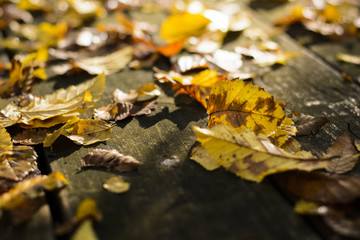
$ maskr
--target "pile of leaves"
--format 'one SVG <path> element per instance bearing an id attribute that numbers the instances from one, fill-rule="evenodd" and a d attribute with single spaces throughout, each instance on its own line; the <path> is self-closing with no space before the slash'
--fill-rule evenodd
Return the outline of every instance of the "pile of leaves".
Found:
<path id="1" fill-rule="evenodd" d="M 260 182 L 270 174 L 284 183 L 284 187 L 301 199 L 295 209 L 300 213 L 321 215 L 338 233 L 348 236 L 360 236 L 358 219 L 352 222 L 348 217 L 348 211 L 359 198 L 360 179 L 340 174 L 353 170 L 359 158 L 359 152 L 353 147 L 349 134 L 341 135 L 321 157 L 315 156 L 310 152 L 302 150 L 295 137 L 316 134 L 328 120 L 324 117 L 315 117 L 284 110 L 286 105 L 253 83 L 254 73 L 242 67 L 248 65 L 270 70 L 273 65 L 285 64 L 298 54 L 283 51 L 270 35 L 256 28 L 251 27 L 251 14 L 242 10 L 235 4 L 210 9 L 198 1 L 172 5 L 163 4 L 171 15 L 163 21 L 159 31 L 165 43 L 155 43 L 150 35 L 157 29 L 149 23 L 133 21 L 123 11 L 144 7 L 143 1 L 116 1 L 56 0 L 51 4 L 46 1 L 8 1 L 0 2 L 3 17 L 0 21 L 0 28 L 3 34 L 0 44 L 13 57 L 11 61 L 0 64 L 0 70 L 3 77 L 0 81 L 0 192 L 0 210 L 16 225 L 30 218 L 46 201 L 46 192 L 62 189 L 68 183 L 61 173 L 42 174 L 37 167 L 37 156 L 33 146 L 50 147 L 63 135 L 77 144 L 88 145 L 109 139 L 115 122 L 131 117 L 149 114 L 156 108 L 160 91 L 158 86 L 151 82 L 128 92 L 116 88 L 110 104 L 94 109 L 92 119 L 83 119 L 82 114 L 92 109 L 100 99 L 105 89 L 106 76 L 120 71 L 125 68 L 153 68 L 155 82 L 163 87 L 170 86 L 176 95 L 185 94 L 199 102 L 208 112 L 208 128 L 193 127 L 199 143 L 192 149 L 191 158 L 209 171 L 222 167 L 246 180 Z M 353 33 L 358 30 L 358 19 L 343 18 L 339 7 L 324 1 L 312 1 L 308 4 L 299 6 L 289 17 L 279 20 L 276 24 L 290 24 L 300 22 L 313 31 L 329 29 L 326 34 Z M 115 150 L 95 149 L 80 160 L 83 167 L 102 167 L 120 172 L 136 170 L 142 163 Z M 94 75 L 91 79 L 44 96 L 32 95 L 37 82 L 59 75 L 75 75 L 83 72 Z M 88 199 L 80 205 L 76 216 L 56 231 L 61 235 L 74 231 L 80 225 L 77 237 L 81 238 L 81 228 L 88 229 L 91 224 L 87 219 L 101 220 L 94 201 Z M 228 34 L 241 32 L 252 43 L 246 46 L 238 46 L 231 50 L 221 49 Z M 115 193 L 127 191 L 131 185 L 116 177 L 104 182 L 104 188 Z M 109 15 L 115 16 L 117 22 L 113 24 L 98 24 L 94 27 L 88 27 L 90 23 Z M 154 67 L 155 62 L 165 58 L 170 64 L 168 69 Z M 346 9 L 352 9 L 353 5 L 349 3 Z M 323 172 L 311 172 L 320 168 Z"/>

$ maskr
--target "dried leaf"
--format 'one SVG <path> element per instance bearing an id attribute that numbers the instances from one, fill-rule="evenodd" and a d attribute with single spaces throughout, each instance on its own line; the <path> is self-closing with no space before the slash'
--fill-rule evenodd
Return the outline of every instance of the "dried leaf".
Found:
<path id="1" fill-rule="evenodd" d="M 45 201 L 44 196 L 44 190 L 48 191 L 52 191 L 63 187 L 68 184 L 66 180 L 60 172 L 54 172 L 47 176 L 46 175 L 38 176 L 23 181 L 19 183 L 13 188 L 7 192 L 0 196 L 0 208 L 4 210 L 5 216 L 9 217 L 11 222 L 15 224 L 18 224 L 28 219 L 43 205 Z"/>
<path id="2" fill-rule="evenodd" d="M 337 233 L 343 236 L 359 239 L 360 235 L 360 219 L 357 214 L 357 218 L 353 216 L 355 215 L 356 207 L 353 207 L 354 209 L 347 207 L 349 210 L 344 211 L 344 210 L 335 206 L 330 206 L 319 204 L 314 202 L 310 202 L 301 200 L 296 203 L 295 212 L 300 214 L 317 215 L 322 216 L 325 223 Z"/>
<path id="3" fill-rule="evenodd" d="M 345 63 L 350 63 L 358 65 L 360 65 L 360 56 L 358 55 L 348 54 L 344 53 L 340 53 L 338 54 L 337 55 L 337 59 L 340 61 L 347 62 Z"/>
<path id="4" fill-rule="evenodd" d="M 342 135 L 338 137 L 331 147 L 329 148 L 324 156 L 326 158 L 332 158 L 331 162 L 326 168 L 327 171 L 331 173 L 335 173 L 339 174 L 347 172 L 353 169 L 357 163 L 360 155 L 356 150 L 352 144 L 350 136 L 348 132 L 347 132 Z"/>
<path id="5" fill-rule="evenodd" d="M 21 131 L 17 131 L 17 132 L 13 137 L 13 139 L 12 139 L 15 144 L 30 145 L 35 145 L 43 143 L 44 140 L 49 130 L 45 128 L 34 128 L 32 129 L 22 129 Z"/>
<path id="6" fill-rule="evenodd" d="M 256 136 L 253 132 L 248 129 L 243 129 L 238 132 L 228 126 L 220 125 L 216 125 L 210 129 L 204 129 L 197 127 L 193 128 L 198 140 L 201 144 L 219 164 L 226 169 L 247 180 L 259 182 L 266 176 L 274 173 L 298 169 L 306 171 L 311 171 L 317 169 L 324 168 L 329 164 L 329 160 L 325 159 L 323 160 L 315 158 L 311 153 L 302 151 L 295 154 L 288 153 L 278 148 L 270 142 L 268 138 Z M 199 154 L 194 157 L 199 161 Z M 209 160 L 201 160 L 201 162 L 205 162 Z"/>
<path id="7" fill-rule="evenodd" d="M 117 194 L 127 192 L 130 188 L 130 183 L 126 182 L 122 179 L 118 177 L 113 177 L 109 179 L 105 181 L 105 182 L 103 185 L 104 189 L 105 189 L 109 191 Z"/>
<path id="8" fill-rule="evenodd" d="M 97 142 L 104 141 L 108 140 L 111 135 L 111 130 L 112 126 L 103 121 L 99 120 L 87 119 L 80 119 L 76 117 L 69 120 L 59 129 L 50 134 L 47 135 L 43 143 L 43 147 L 50 147 L 60 135 L 63 135 L 70 139 L 76 143 L 82 145 L 89 145 Z"/>
<path id="9" fill-rule="evenodd" d="M 127 156 L 120 153 L 116 150 L 95 149 L 87 155 L 81 159 L 82 166 L 87 167 L 103 167 L 117 171 L 122 172 L 127 172 L 135 170 L 143 164 L 131 156 Z"/>
<path id="10" fill-rule="evenodd" d="M 19 181 L 23 179 L 27 176 L 32 173 L 39 173 L 37 166 L 37 155 L 32 147 L 24 146 L 16 146 L 12 149 L 4 152 L 0 155 L 0 178 L 1 178 L 13 181 Z"/>
<path id="11" fill-rule="evenodd" d="M 206 27 L 210 22 L 210 20 L 200 14 L 193 14 L 186 12 L 182 13 L 176 14 L 170 16 L 163 22 L 160 31 L 161 37 L 170 43 L 181 41 L 191 36 L 195 36 L 200 35 L 204 31 Z"/>
<path id="12" fill-rule="evenodd" d="M 290 172 L 292 173 L 287 173 L 280 176 L 280 181 L 285 187 L 289 191 L 293 194 L 305 200 L 327 205 L 342 204 L 346 204 L 352 202 L 360 197 L 360 178 L 352 176 L 338 175 L 330 175 L 322 173 L 310 172 L 312 173 L 300 172 Z"/>
<path id="13" fill-rule="evenodd" d="M 292 120 L 286 117 L 284 112 L 278 101 L 275 100 L 273 96 L 249 82 L 238 80 L 226 80 L 218 82 L 211 90 L 209 98 L 207 112 L 210 116 L 208 126 L 211 127 L 217 124 L 225 124 L 239 130 L 246 128 L 250 129 L 257 134 L 262 133 L 269 136 L 275 142 L 280 146 L 286 142 L 290 136 L 295 135 L 296 129 L 293 125 Z"/>
<path id="14" fill-rule="evenodd" d="M 178 41 L 164 46 L 158 47 L 157 46 L 156 51 L 167 57 L 170 57 L 177 54 L 182 50 L 184 43 L 184 41 Z"/>
<path id="15" fill-rule="evenodd" d="M 99 74 L 104 73 L 108 75 L 115 73 L 125 68 L 132 58 L 133 52 L 133 47 L 129 46 L 105 56 L 100 56 L 82 59 L 74 62 L 74 65 L 86 71 L 91 74 Z"/>
<path id="16" fill-rule="evenodd" d="M 194 55 L 188 55 L 182 56 L 178 58 L 174 65 L 174 67 L 176 70 L 178 72 L 182 74 L 187 73 L 194 70 L 203 70 L 208 68 L 209 66 L 207 61 L 203 56 L 196 54 L 192 54 Z"/>
<path id="17" fill-rule="evenodd" d="M 71 86 L 66 89 L 60 89 L 49 95 L 44 96 L 44 98 L 38 99 L 28 106 L 23 108 L 11 109 L 13 112 L 21 114 L 20 122 L 33 128 L 40 127 L 48 127 L 65 122 L 71 118 L 85 112 L 88 108 L 92 106 L 100 99 L 105 87 L 105 74 L 101 74 L 94 78 L 76 86 Z"/>
<path id="18" fill-rule="evenodd" d="M 297 129 L 297 135 L 299 136 L 303 136 L 315 134 L 320 130 L 322 126 L 323 126 L 330 121 L 325 117 L 315 117 L 308 115 L 302 115 L 295 121 L 295 125 Z"/>

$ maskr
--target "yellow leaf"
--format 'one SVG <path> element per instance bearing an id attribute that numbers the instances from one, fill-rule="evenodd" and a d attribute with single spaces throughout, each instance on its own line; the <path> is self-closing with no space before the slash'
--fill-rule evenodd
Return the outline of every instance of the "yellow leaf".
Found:
<path id="1" fill-rule="evenodd" d="M 34 101 L 33 104 L 23 108 L 19 108 L 13 111 L 19 112 L 22 116 L 20 122 L 31 127 L 49 127 L 64 122 L 73 117 L 85 112 L 88 108 L 93 106 L 100 98 L 105 88 L 105 74 L 101 74 L 94 78 L 76 86 L 71 86 L 66 89 L 60 89 L 49 95 L 45 96 L 39 100 Z M 89 93 L 92 97 L 91 101 L 84 101 L 84 99 L 89 100 Z"/>
<path id="2" fill-rule="evenodd" d="M 125 68 L 132 58 L 133 54 L 133 47 L 129 46 L 112 53 L 108 55 L 102 56 L 92 57 L 79 60 L 74 63 L 75 66 L 80 68 L 86 71 L 91 74 L 99 74 L 104 73 L 108 75 L 115 73 Z"/>
<path id="3" fill-rule="evenodd" d="M 11 137 L 9 133 L 8 133 L 4 127 L 0 126 L 0 156 L 3 152 L 12 150 L 13 146 L 11 139 Z"/>
<path id="4" fill-rule="evenodd" d="M 290 136 L 296 134 L 296 129 L 291 119 L 287 118 L 283 110 L 278 101 L 275 100 L 273 96 L 249 82 L 238 80 L 226 80 L 218 82 L 211 90 L 209 98 L 207 111 L 210 117 L 209 119 L 208 126 L 211 127 L 217 124 L 222 124 L 230 126 L 238 130 L 246 128 L 252 130 L 257 134 L 262 133 L 269 136 L 280 146 L 285 143 Z"/>
<path id="5" fill-rule="evenodd" d="M 91 220 L 87 219 L 88 220 L 85 220 L 81 223 L 80 224 L 75 232 L 71 237 L 70 240 L 85 240 L 83 239 L 90 240 L 97 240 L 99 239 L 96 234 L 93 228 L 93 223 Z"/>
<path id="6" fill-rule="evenodd" d="M 39 173 L 37 166 L 37 155 L 33 148 L 28 146 L 15 146 L 14 148 L 4 152 L 0 156 L 0 178 L 9 180 L 14 181 L 19 181 L 23 179 L 27 176 L 33 173 Z"/>
<path id="7" fill-rule="evenodd" d="M 113 177 L 109 179 L 103 184 L 104 189 L 105 189 L 111 192 L 116 193 L 122 193 L 128 191 L 130 188 L 130 183 L 126 182 L 122 179 L 118 177 Z"/>
<path id="8" fill-rule="evenodd" d="M 265 176 L 279 172 L 294 170 L 312 171 L 312 170 L 324 168 L 329 164 L 330 160 L 324 159 L 317 159 L 309 152 L 302 151 L 295 154 L 288 153 L 278 148 L 270 142 L 267 138 L 256 136 L 253 132 L 248 129 L 244 129 L 238 132 L 234 129 L 224 125 L 217 125 L 209 129 L 204 129 L 197 127 L 193 128 L 198 140 L 201 144 L 217 162 L 221 166 L 228 170 L 245 179 L 258 182 L 262 181 Z M 198 155 L 194 157 L 199 163 Z M 201 160 L 202 163 L 207 160 Z"/>
<path id="9" fill-rule="evenodd" d="M 199 35 L 204 32 L 205 28 L 211 21 L 200 14 L 192 14 L 187 12 L 181 13 L 172 15 L 165 20 L 162 24 L 160 31 L 161 37 L 170 43 L 178 42 L 187 38 L 191 36 L 195 36 Z"/>
<path id="10" fill-rule="evenodd" d="M 111 134 L 111 130 L 112 126 L 103 121 L 99 120 L 87 119 L 80 119 L 76 117 L 69 120 L 59 129 L 50 134 L 47 135 L 43 143 L 44 147 L 50 147 L 57 138 L 61 135 L 63 135 L 72 140 L 78 144 L 85 145 L 89 145 L 101 141 L 105 141 L 110 138 Z"/>
<path id="11" fill-rule="evenodd" d="M 102 219 L 102 215 L 99 209 L 98 208 L 97 203 L 94 199 L 86 198 L 80 203 L 77 209 L 75 218 L 77 222 L 80 222 L 90 217 L 97 221 L 99 221 Z"/>
<path id="12" fill-rule="evenodd" d="M 11 221 L 16 224 L 20 223 L 25 220 L 31 217 L 44 203 L 44 198 L 45 194 L 43 190 L 50 191 L 57 189 L 60 189 L 68 183 L 61 173 L 55 172 L 47 176 L 48 175 L 37 176 L 23 181 L 17 184 L 11 189 L 7 192 L 0 196 L 0 207 L 9 213 L 11 217 Z"/>
<path id="13" fill-rule="evenodd" d="M 210 155 L 209 151 L 200 145 L 194 147 L 191 154 L 191 159 L 197 162 L 198 163 L 207 170 L 210 171 L 214 170 L 220 167 L 219 163 Z"/>

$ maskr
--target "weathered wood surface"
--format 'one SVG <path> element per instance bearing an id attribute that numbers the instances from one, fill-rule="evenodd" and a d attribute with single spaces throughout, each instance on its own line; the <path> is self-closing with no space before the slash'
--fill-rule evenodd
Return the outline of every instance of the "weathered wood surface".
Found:
<path id="1" fill-rule="evenodd" d="M 52 149 L 45 149 L 46 157 L 53 171 L 60 170 L 71 184 L 61 193 L 61 203 L 58 207 L 57 218 L 68 218 L 73 215 L 79 202 L 86 198 L 93 198 L 97 200 L 104 216 L 103 221 L 95 225 L 95 230 L 100 239 L 341 239 L 337 235 L 294 213 L 292 202 L 287 199 L 271 178 L 260 184 L 252 183 L 241 179 L 221 169 L 210 173 L 189 159 L 189 153 L 196 140 L 191 128 L 193 125 L 206 127 L 207 119 L 206 111 L 198 103 L 184 99 L 176 99 L 164 93 L 159 100 L 159 107 L 149 116 L 133 118 L 117 123 L 113 130 L 111 139 L 104 143 L 95 144 L 87 147 L 81 147 L 64 138 L 57 140 Z M 360 125 L 358 120 L 360 115 L 359 102 L 360 87 L 343 79 L 340 72 L 344 71 L 354 76 L 359 75 L 359 68 L 346 64 L 338 63 L 334 57 L 338 51 L 348 50 L 348 43 L 319 42 L 303 45 L 295 30 L 293 32 L 281 34 L 275 38 L 284 50 L 299 52 L 300 56 L 291 60 L 287 65 L 274 68 L 258 69 L 250 69 L 262 74 L 253 81 L 287 105 L 288 109 L 316 116 L 327 116 L 330 121 L 318 134 L 308 137 L 298 138 L 304 148 L 318 154 L 323 153 L 336 137 L 346 131 L 348 122 L 355 132 L 360 132 Z M 124 174 L 99 169 L 79 170 L 81 158 L 95 148 L 115 149 L 125 154 L 130 155 L 145 163 L 138 171 Z M 109 103 L 112 91 L 116 88 L 126 91 L 153 80 L 152 70 L 126 70 L 107 77 L 106 90 L 98 106 Z M 59 88 L 78 83 L 91 77 L 85 75 L 70 77 L 56 77 L 42 83 L 34 90 L 38 93 L 47 93 Z M 254 7 L 254 25 L 272 31 L 270 23 L 282 9 L 278 8 L 262 8 Z M 18 231 L 13 230 L 7 239 L 16 238 L 17 234 L 39 231 L 38 235 L 34 236 L 30 239 L 48 239 L 51 226 L 47 213 L 42 225 L 37 225 L 29 230 L 37 220 Z M 131 184 L 130 192 L 118 195 L 108 192 L 101 187 L 104 181 L 113 176 L 121 176 Z M 232 50 L 236 46 L 250 44 L 242 35 L 227 43 L 223 48 Z M 136 13 L 137 18 L 159 23 L 163 15 L 158 17 Z M 351 48 L 360 50 L 357 41 L 351 43 Z M 360 170 L 358 166 L 351 174 L 360 176 Z M 40 226 L 44 232 L 36 230 Z"/>

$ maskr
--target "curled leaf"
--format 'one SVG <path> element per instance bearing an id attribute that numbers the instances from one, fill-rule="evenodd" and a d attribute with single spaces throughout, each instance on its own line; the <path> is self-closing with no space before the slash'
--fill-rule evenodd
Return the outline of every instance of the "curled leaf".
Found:
<path id="1" fill-rule="evenodd" d="M 42 143 L 43 143 L 44 140 L 49 130 L 45 128 L 34 128 L 30 129 L 21 129 L 23 130 L 17 132 L 13 137 L 13 142 L 17 144 L 28 145 L 36 145 Z"/>
<path id="2" fill-rule="evenodd" d="M 103 121 L 99 120 L 89 119 L 80 119 L 76 117 L 69 120 L 59 129 L 50 134 L 47 135 L 43 143 L 43 147 L 50 147 L 60 135 L 63 135 L 75 142 L 75 143 L 83 145 L 89 145 L 101 141 L 105 141 L 110 138 L 111 134 L 111 130 L 112 126 Z"/>
<path id="3" fill-rule="evenodd" d="M 339 174 L 347 172 L 353 169 L 357 163 L 360 155 L 356 150 L 352 144 L 350 136 L 348 132 L 347 132 L 340 136 L 339 136 L 333 144 L 327 151 L 324 157 L 332 158 L 331 162 L 326 168 L 327 171 L 331 173 L 335 173 Z"/>
<path id="4" fill-rule="evenodd" d="M 325 159 L 324 160 L 315 158 L 311 153 L 302 151 L 295 154 L 288 153 L 278 148 L 270 142 L 267 138 L 256 136 L 253 132 L 248 129 L 237 131 L 227 126 L 221 125 L 216 125 L 209 129 L 204 129 L 197 127 L 193 128 L 198 140 L 201 144 L 217 162 L 221 166 L 228 170 L 245 179 L 252 181 L 260 182 L 266 176 L 270 174 L 297 169 L 307 171 L 324 168 L 329 164 L 329 160 Z M 205 162 L 208 160 L 199 160 L 199 155 L 195 153 L 195 161 Z"/>
<path id="5" fill-rule="evenodd" d="M 127 191 L 130 189 L 130 183 L 126 182 L 122 179 L 118 177 L 113 177 L 109 179 L 105 181 L 105 182 L 103 185 L 104 189 L 105 189 L 111 192 L 119 194 Z"/>
<path id="6" fill-rule="evenodd" d="M 116 150 L 95 149 L 91 152 L 82 158 L 81 161 L 82 166 L 87 167 L 103 167 L 117 171 L 122 172 L 127 172 L 135 170 L 143 164 L 131 156 L 127 156 L 120 153 Z"/>
<path id="7" fill-rule="evenodd" d="M 359 65 L 360 65 L 360 56 L 358 55 L 347 54 L 343 53 L 339 53 L 338 55 L 337 53 L 337 58 L 340 62 L 341 61 L 354 64 Z"/>
<path id="8" fill-rule="evenodd" d="M 308 135 L 316 134 L 321 128 L 323 126 L 330 121 L 325 117 L 315 117 L 308 115 L 302 115 L 295 121 L 295 125 L 297 129 L 297 135 L 301 136 Z"/>

